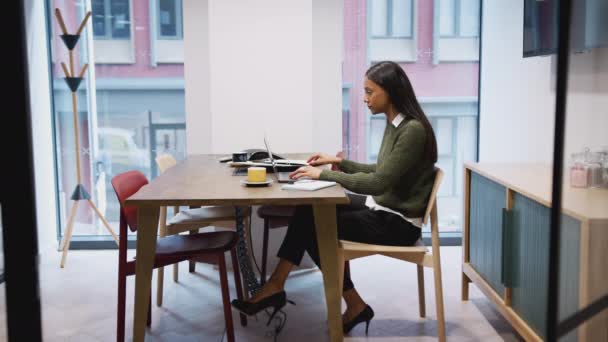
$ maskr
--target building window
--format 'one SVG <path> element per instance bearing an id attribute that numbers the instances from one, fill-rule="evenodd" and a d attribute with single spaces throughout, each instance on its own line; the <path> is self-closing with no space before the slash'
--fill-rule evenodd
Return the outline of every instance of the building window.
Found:
<path id="1" fill-rule="evenodd" d="M 413 34 L 413 0 L 371 0 L 371 38 L 411 38 Z"/>
<path id="2" fill-rule="evenodd" d="M 440 37 L 479 37 L 480 0 L 441 0 L 439 4 Z"/>
<path id="3" fill-rule="evenodd" d="M 130 39 L 130 9 L 129 0 L 91 0 L 92 9 L 93 25 L 94 39 Z"/>
<path id="4" fill-rule="evenodd" d="M 183 39 L 183 35 L 182 0 L 158 0 L 158 39 Z"/>

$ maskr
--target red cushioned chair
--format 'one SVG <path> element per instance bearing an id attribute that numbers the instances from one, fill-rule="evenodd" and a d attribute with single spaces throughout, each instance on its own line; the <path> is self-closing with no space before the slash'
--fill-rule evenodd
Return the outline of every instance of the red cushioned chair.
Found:
<path id="1" fill-rule="evenodd" d="M 166 266 L 195 257 L 212 257 L 218 259 L 225 322 L 228 341 L 234 341 L 234 333 L 230 302 L 230 298 L 224 253 L 230 250 L 231 254 L 238 299 L 243 299 L 243 294 L 235 249 L 237 241 L 237 233 L 229 231 L 219 231 L 189 235 L 176 235 L 158 238 L 156 248 L 154 268 Z M 124 341 L 125 325 L 126 277 L 135 274 L 135 260 L 127 261 L 127 225 L 133 232 L 137 231 L 137 207 L 123 207 L 124 201 L 139 190 L 143 186 L 149 183 L 147 179 L 140 171 L 129 171 L 113 177 L 111 182 L 120 203 L 119 254 L 118 283 L 117 341 Z M 151 305 L 149 305 L 148 316 L 148 327 L 151 322 Z M 246 315 L 241 314 L 241 324 L 246 325 Z"/>

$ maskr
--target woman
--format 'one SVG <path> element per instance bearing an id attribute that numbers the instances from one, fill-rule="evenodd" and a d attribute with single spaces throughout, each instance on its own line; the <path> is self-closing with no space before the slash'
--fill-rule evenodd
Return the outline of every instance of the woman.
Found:
<path id="1" fill-rule="evenodd" d="M 419 104 L 409 80 L 400 65 L 386 61 L 375 64 L 366 72 L 364 81 L 365 97 L 364 101 L 373 115 L 385 112 L 387 123 L 378 157 L 377 164 L 364 164 L 320 153 L 314 154 L 308 160 L 309 166 L 303 166 L 289 175 L 295 180 L 304 177 L 338 182 L 347 189 L 359 195 L 349 194 L 351 201 L 349 205 L 337 207 L 337 226 L 340 239 L 372 244 L 406 246 L 414 245 L 421 235 L 421 220 L 434 182 L 434 165 L 437 160 L 436 139 L 431 125 Z M 234 300 L 232 306 L 250 316 L 267 308 L 281 309 L 286 303 L 284 285 L 289 273 L 294 266 L 299 264 L 306 250 L 316 264 L 320 267 L 319 254 L 316 239 L 312 206 L 299 206 L 289 224 L 287 233 L 278 253 L 280 261 L 268 282 L 248 301 Z M 343 318 L 343 329 L 346 334 L 358 323 L 366 322 L 366 332 L 374 313 L 356 291 L 347 268 L 344 275 L 343 297 L 347 305 Z M 336 166 L 341 172 L 316 168 L 327 163 Z"/>

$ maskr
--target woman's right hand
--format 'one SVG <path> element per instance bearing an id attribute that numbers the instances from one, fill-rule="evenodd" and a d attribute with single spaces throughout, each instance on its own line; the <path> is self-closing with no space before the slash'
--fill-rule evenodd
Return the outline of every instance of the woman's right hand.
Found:
<path id="1" fill-rule="evenodd" d="M 333 165 L 339 164 L 342 160 L 342 158 L 338 157 L 334 157 L 327 154 L 321 153 L 315 153 L 308 158 L 307 163 L 312 166 L 319 166 L 327 164 L 335 164 Z"/>

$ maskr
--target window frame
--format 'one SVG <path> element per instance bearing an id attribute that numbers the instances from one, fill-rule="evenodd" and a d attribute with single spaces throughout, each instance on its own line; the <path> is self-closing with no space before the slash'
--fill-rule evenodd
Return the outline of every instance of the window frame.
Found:
<path id="1" fill-rule="evenodd" d="M 410 16 L 409 20 L 410 30 L 410 35 L 393 35 L 393 0 L 385 0 L 387 5 L 386 6 L 386 35 L 374 35 L 372 32 L 369 36 L 369 38 L 376 39 L 413 39 L 415 35 L 415 30 L 414 21 L 416 1 L 414 0 L 410 0 Z M 370 0 L 370 5 L 369 7 L 370 11 L 369 16 L 370 20 L 370 29 L 373 24 L 374 17 L 373 6 Z"/>
<path id="2" fill-rule="evenodd" d="M 439 38 L 479 38 L 480 36 L 481 27 L 479 24 L 476 35 L 461 35 L 461 24 L 462 4 L 462 0 L 454 0 L 454 11 L 453 16 L 454 20 L 453 25 L 453 34 L 447 35 L 441 34 L 441 23 L 440 19 L 442 14 L 439 14 L 438 19 L 439 20 L 438 27 Z M 481 0 L 475 0 L 479 2 L 479 17 L 481 14 Z M 441 11 L 440 4 L 439 0 L 435 2 L 435 6 L 439 6 L 439 12 Z"/>
<path id="3" fill-rule="evenodd" d="M 156 30 L 156 40 L 183 40 L 183 0 L 174 0 L 175 19 L 176 33 L 175 35 L 163 35 L 162 32 L 160 15 L 161 15 L 160 0 L 156 0 L 155 3 L 156 11 L 155 16 L 156 24 L 155 22 Z"/>
<path id="4" fill-rule="evenodd" d="M 132 39 L 132 24 L 133 20 L 132 5 L 132 0 L 126 0 L 128 6 L 129 24 L 128 33 L 128 37 L 113 37 L 112 30 L 111 0 L 99 0 L 104 2 L 104 19 L 105 35 L 96 35 L 93 26 L 93 40 L 122 40 L 124 41 Z"/>

